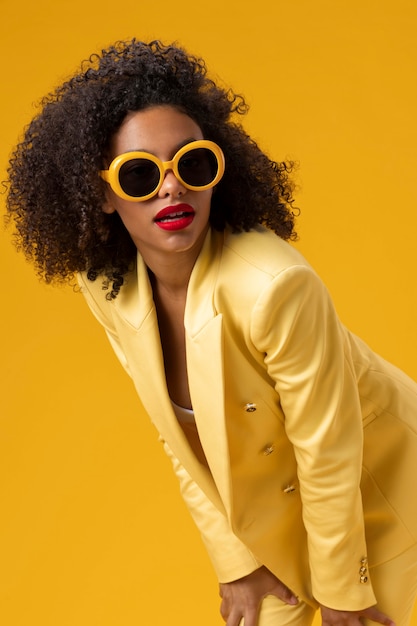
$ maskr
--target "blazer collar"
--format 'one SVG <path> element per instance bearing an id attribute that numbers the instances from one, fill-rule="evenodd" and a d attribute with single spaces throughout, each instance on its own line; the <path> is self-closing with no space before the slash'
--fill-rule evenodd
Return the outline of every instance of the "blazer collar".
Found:
<path id="1" fill-rule="evenodd" d="M 214 293 L 220 265 L 224 238 L 223 234 L 210 229 L 205 239 L 203 246 L 197 259 L 190 278 L 187 295 L 187 299 L 184 322 L 187 333 L 189 337 L 196 337 L 203 327 L 214 318 L 217 314 L 214 303 Z"/>
<path id="2" fill-rule="evenodd" d="M 216 313 L 213 301 L 214 290 L 220 264 L 224 237 L 223 233 L 216 232 L 210 229 L 207 234 L 201 250 L 191 274 L 188 290 L 184 324 L 190 337 L 196 336 L 206 323 L 215 317 Z M 154 309 L 153 294 L 149 279 L 147 267 L 144 262 L 142 257 L 138 252 L 136 268 L 129 276 L 114 303 L 119 316 L 123 318 L 129 325 L 138 330 Z"/>
<path id="3" fill-rule="evenodd" d="M 213 477 L 227 510 L 230 500 L 230 472 L 224 404 L 225 400 L 224 385 L 223 350 L 223 319 L 216 309 L 215 302 L 215 290 L 221 262 L 224 238 L 224 234 L 214 231 L 209 231 L 190 278 L 187 296 L 185 315 L 187 366 L 191 397 L 197 426 L 199 433 Z"/>

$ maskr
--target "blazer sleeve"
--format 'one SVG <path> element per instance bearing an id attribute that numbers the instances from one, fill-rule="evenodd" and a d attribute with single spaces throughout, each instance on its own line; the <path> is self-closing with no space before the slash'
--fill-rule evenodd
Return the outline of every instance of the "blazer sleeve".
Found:
<path id="1" fill-rule="evenodd" d="M 179 479 L 181 494 L 194 521 L 199 530 L 218 579 L 220 583 L 231 582 L 247 575 L 262 565 L 232 531 L 230 526 L 224 514 L 218 510 L 173 454 L 166 442 L 163 442 L 165 451 L 172 462 L 175 473 Z"/>
<path id="2" fill-rule="evenodd" d="M 219 581 L 223 583 L 232 581 L 247 575 L 261 566 L 250 551 L 234 534 L 224 514 L 218 510 L 173 454 L 167 443 L 160 439 L 164 445 L 164 449 L 173 464 L 174 471 L 179 481 L 181 494 L 194 521 L 199 530 L 216 574 Z M 97 289 L 96 285 L 92 290 L 83 274 L 79 274 L 78 281 L 82 292 L 94 316 L 104 328 L 113 349 L 126 372 L 131 375 L 128 362 L 119 341 L 112 318 L 111 309 L 104 297 L 94 297 L 93 292 Z"/>
<path id="3" fill-rule="evenodd" d="M 273 279 L 260 296 L 254 311 L 251 327 L 252 338 L 259 351 L 265 352 L 265 362 L 270 376 L 274 382 L 285 417 L 286 433 L 294 448 L 297 463 L 303 509 L 303 520 L 307 532 L 313 594 L 318 602 L 331 608 L 342 610 L 361 610 L 376 603 L 368 573 L 366 582 L 361 576 L 362 560 L 366 558 L 366 548 L 363 512 L 360 488 L 363 440 L 362 416 L 356 379 L 352 365 L 346 333 L 337 316 L 325 286 L 309 266 L 298 265 L 286 269 Z"/>

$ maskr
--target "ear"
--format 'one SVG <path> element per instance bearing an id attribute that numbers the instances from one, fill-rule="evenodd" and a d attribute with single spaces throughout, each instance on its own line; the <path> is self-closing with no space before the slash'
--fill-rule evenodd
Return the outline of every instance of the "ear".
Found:
<path id="1" fill-rule="evenodd" d="M 111 214 L 115 212 L 116 212 L 116 210 L 109 199 L 108 199 L 106 195 L 106 199 L 103 205 L 102 206 L 102 211 L 107 214 Z"/>
<path id="2" fill-rule="evenodd" d="M 107 183 L 105 183 L 105 200 L 101 208 L 104 213 L 109 214 L 116 212 L 116 210 L 113 205 L 112 201 L 112 197 L 110 185 Z M 104 165 L 107 169 L 108 167 L 107 157 L 105 157 L 104 161 Z"/>
<path id="3" fill-rule="evenodd" d="M 105 192 L 105 198 L 104 202 L 102 206 L 102 211 L 107 214 L 111 214 L 115 212 L 116 212 L 116 208 L 113 206 L 112 197 L 112 193 L 109 187 L 109 185 L 106 185 L 107 188 Z"/>

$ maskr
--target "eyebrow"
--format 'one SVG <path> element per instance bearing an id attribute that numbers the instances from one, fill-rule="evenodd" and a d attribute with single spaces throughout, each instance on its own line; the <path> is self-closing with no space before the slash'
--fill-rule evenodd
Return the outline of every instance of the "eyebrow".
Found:
<path id="1" fill-rule="evenodd" d="M 196 137 L 191 137 L 186 139 L 178 144 L 177 144 L 175 148 L 171 158 L 183 147 L 192 142 L 197 141 Z M 126 154 L 130 152 L 144 152 L 149 154 L 153 154 L 153 156 L 157 156 L 150 152 L 150 151 L 143 148 L 135 148 L 137 149 L 128 150 L 122 153 Z"/>

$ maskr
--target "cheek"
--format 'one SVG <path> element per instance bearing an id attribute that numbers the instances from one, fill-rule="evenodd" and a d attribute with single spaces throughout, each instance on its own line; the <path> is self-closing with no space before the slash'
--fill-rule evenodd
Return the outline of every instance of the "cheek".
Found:
<path id="1" fill-rule="evenodd" d="M 131 235 L 140 231 L 144 227 L 146 220 L 146 208 L 140 205 L 145 203 L 139 203 L 129 202 L 118 198 L 110 202 L 112 213 L 117 213 L 126 228 Z"/>
<path id="2" fill-rule="evenodd" d="M 214 190 L 212 189 L 208 189 L 208 190 L 201 192 L 197 192 L 204 196 L 202 199 L 202 204 L 210 209 Z"/>

